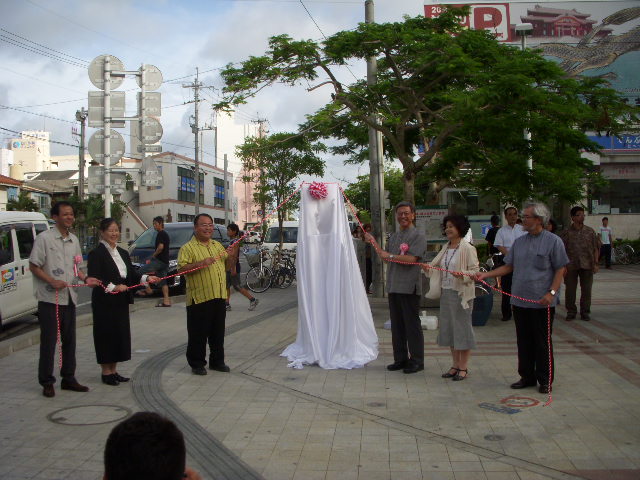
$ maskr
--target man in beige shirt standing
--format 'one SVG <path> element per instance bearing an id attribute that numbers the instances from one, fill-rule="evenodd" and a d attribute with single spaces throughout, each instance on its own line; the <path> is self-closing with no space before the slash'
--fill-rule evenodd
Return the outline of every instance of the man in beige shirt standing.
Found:
<path id="1" fill-rule="evenodd" d="M 38 304 L 38 319 L 41 333 L 40 338 L 40 354 L 38 370 L 38 379 L 43 388 L 43 395 L 49 398 L 55 396 L 54 386 L 56 379 L 53 375 L 55 352 L 58 328 L 58 322 L 56 316 L 56 302 L 58 311 L 62 356 L 62 363 L 60 371 L 62 389 L 78 392 L 87 392 L 89 388 L 78 383 L 75 377 L 76 361 L 75 355 L 76 343 L 76 320 L 77 290 L 67 286 L 83 282 L 90 286 L 98 286 L 98 280 L 88 276 L 78 268 L 82 257 L 78 238 L 69 231 L 75 220 L 73 207 L 70 203 L 62 201 L 57 203 L 50 209 L 51 217 L 56 223 L 54 228 L 43 232 L 36 237 L 29 259 L 31 271 L 34 277 L 34 289 Z"/>
<path id="2" fill-rule="evenodd" d="M 581 319 L 588 321 L 590 317 L 591 294 L 594 274 L 598 272 L 599 253 L 601 244 L 594 229 L 584 225 L 585 212 L 583 207 L 576 206 L 571 209 L 572 224 L 567 229 L 559 234 L 564 243 L 570 262 L 567 266 L 565 281 L 566 288 L 565 297 L 565 306 L 567 310 L 566 320 L 570 321 L 576 318 L 577 313 L 576 300 L 577 283 L 579 279 L 581 288 L 580 309 Z"/>

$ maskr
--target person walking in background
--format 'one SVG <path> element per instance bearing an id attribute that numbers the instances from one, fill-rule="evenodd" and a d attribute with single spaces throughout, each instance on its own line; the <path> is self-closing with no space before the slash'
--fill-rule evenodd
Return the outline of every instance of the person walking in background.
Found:
<path id="1" fill-rule="evenodd" d="M 505 258 L 505 264 L 497 269 L 476 274 L 477 280 L 513 273 L 512 294 L 511 301 L 515 321 L 518 353 L 518 372 L 521 378 L 510 386 L 514 389 L 521 389 L 539 384 L 539 393 L 549 393 L 553 379 L 553 349 L 550 335 L 557 303 L 557 292 L 560 287 L 566 266 L 569 262 L 562 240 L 557 236 L 544 229 L 550 215 L 548 207 L 541 203 L 533 202 L 525 205 L 523 217 L 523 227 L 526 233 L 515 240 Z M 550 306 L 550 319 L 547 318 L 547 306 Z M 524 301 L 519 298 L 524 298 L 532 301 Z"/>
<path id="2" fill-rule="evenodd" d="M 611 258 L 612 244 L 613 232 L 611 228 L 608 223 L 609 222 L 608 217 L 602 217 L 602 225 L 599 229 L 599 233 L 600 239 L 602 245 L 601 248 L 600 257 L 605 259 L 605 268 L 610 269 L 611 267 Z"/>
<path id="3" fill-rule="evenodd" d="M 516 239 L 526 234 L 526 232 L 521 225 L 516 222 L 519 220 L 517 207 L 516 209 L 514 206 L 505 208 L 504 213 L 507 223 L 497 232 L 494 244 L 503 256 L 500 260 L 501 264 Z M 511 297 L 507 294 L 511 294 L 512 278 L 512 273 L 502 276 L 500 285 L 503 292 L 501 304 L 502 321 L 508 321 L 512 318 Z"/>
<path id="4" fill-rule="evenodd" d="M 545 224 L 545 229 L 550 232 L 556 234 L 557 230 L 557 225 L 556 221 L 550 218 L 546 225 Z"/>
<path id="5" fill-rule="evenodd" d="M 438 345 L 451 347 L 452 365 L 448 371 L 442 374 L 442 378 L 450 378 L 454 381 L 466 380 L 468 373 L 468 363 L 472 350 L 477 346 L 472 326 L 472 308 L 475 295 L 475 282 L 472 276 L 480 270 L 476 249 L 463 238 L 470 226 L 466 217 L 458 215 L 444 217 L 443 229 L 448 242 L 429 265 L 422 266 L 423 272 L 430 280 L 430 287 L 426 297 L 432 299 L 440 299 L 440 313 L 439 332 L 437 340 Z M 437 270 L 428 267 L 437 267 L 446 271 Z"/>
<path id="6" fill-rule="evenodd" d="M 158 216 L 153 219 L 153 228 L 157 231 L 155 242 L 155 249 L 147 263 L 140 269 L 140 273 L 153 273 L 158 277 L 162 278 L 167 276 L 169 267 L 170 245 L 170 238 L 168 234 L 164 229 L 164 220 L 162 216 Z M 158 284 L 161 288 L 164 300 L 156 305 L 158 307 L 171 307 L 171 301 L 169 295 L 169 289 L 166 280 L 162 279 Z M 148 285 L 145 289 L 135 292 L 139 296 L 149 296 L 154 292 Z"/>
<path id="7" fill-rule="evenodd" d="M 226 314 L 225 305 L 227 291 L 225 261 L 228 255 L 223 246 L 218 242 L 211 239 L 214 227 L 213 220 L 208 214 L 198 214 L 194 220 L 194 235 L 191 240 L 181 247 L 178 256 L 178 273 L 186 273 L 187 330 L 188 340 L 186 357 L 194 375 L 207 375 L 206 347 L 208 342 L 210 348 L 209 361 L 209 369 L 221 372 L 230 372 L 229 368 L 224 362 L 224 339 Z"/>
<path id="8" fill-rule="evenodd" d="M 60 333 L 62 364 L 60 370 L 62 389 L 78 392 L 87 392 L 89 388 L 78 383 L 75 377 L 76 363 L 76 321 L 77 289 L 67 287 L 83 281 L 90 286 L 98 285 L 98 281 L 80 270 L 79 263 L 83 260 L 79 240 L 70 230 L 75 220 L 73 207 L 69 202 L 61 201 L 53 205 L 50 211 L 51 217 L 55 223 L 54 227 L 39 234 L 36 238 L 29 259 L 29 266 L 33 276 L 34 293 L 38 302 L 38 321 L 40 329 L 40 353 L 38 367 L 38 380 L 43 389 L 43 396 L 50 398 L 55 396 L 54 359 L 58 328 Z"/>
<path id="9" fill-rule="evenodd" d="M 249 300 L 249 305 L 248 310 L 253 311 L 257 307 L 259 300 L 252 296 L 246 288 L 241 287 L 240 278 L 240 267 L 239 256 L 240 242 L 238 241 L 239 233 L 239 228 L 234 222 L 227 226 L 227 231 L 231 244 L 228 250 L 228 256 L 226 260 L 226 276 L 227 294 L 225 307 L 227 311 L 231 310 L 230 300 L 231 292 L 231 286 L 236 291 L 240 293 Z"/>
<path id="10" fill-rule="evenodd" d="M 577 286 L 579 279 L 581 292 L 580 301 L 580 311 L 581 319 L 588 321 L 590 317 L 591 295 L 594 274 L 598 272 L 599 264 L 600 242 L 596 233 L 592 228 L 584 225 L 585 215 L 584 207 L 575 206 L 570 210 L 572 224 L 559 234 L 564 243 L 567 254 L 570 260 L 565 277 L 566 290 L 565 295 L 565 306 L 567 310 L 566 320 L 570 321 L 576 318 L 577 313 L 576 300 Z"/>
<path id="11" fill-rule="evenodd" d="M 99 225 L 101 239 L 100 244 L 88 255 L 88 271 L 90 276 L 99 280 L 104 287 L 94 288 L 92 292 L 93 334 L 97 362 L 101 367 L 101 379 L 104 384 L 116 386 L 131 379 L 118 374 L 117 363 L 131 360 L 131 342 L 129 306 L 133 301 L 133 294 L 127 289 L 131 286 L 147 282 L 158 282 L 158 277 L 143 275 L 134 268 L 127 251 L 117 246 L 120 236 L 119 224 L 112 218 L 104 218 Z"/>
<path id="12" fill-rule="evenodd" d="M 395 209 L 396 219 L 400 229 L 389 238 L 387 251 L 382 250 L 376 243 L 372 234 L 366 234 L 365 239 L 376 249 L 383 260 L 389 262 L 387 273 L 388 298 L 390 313 L 394 362 L 386 367 L 391 371 L 403 370 L 404 373 L 409 374 L 424 370 L 424 337 L 419 316 L 419 302 L 421 293 L 420 266 L 411 264 L 419 262 L 424 256 L 427 244 L 425 236 L 415 228 L 413 223 L 415 219 L 415 207 L 409 202 L 399 202 Z"/>

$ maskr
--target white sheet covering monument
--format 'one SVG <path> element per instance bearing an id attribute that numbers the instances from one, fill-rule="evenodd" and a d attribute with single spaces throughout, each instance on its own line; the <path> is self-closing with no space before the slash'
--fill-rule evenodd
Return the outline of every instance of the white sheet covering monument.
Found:
<path id="1" fill-rule="evenodd" d="M 348 369 L 361 367 L 378 357 L 378 340 L 357 259 L 341 192 L 337 184 L 326 184 L 327 196 L 321 199 L 314 198 L 309 192 L 310 184 L 303 184 L 301 191 L 300 223 L 298 235 L 297 258 L 298 328 L 296 341 L 285 349 L 281 355 L 288 358 L 290 367 L 301 368 L 305 364 L 317 364 L 324 369 Z"/>

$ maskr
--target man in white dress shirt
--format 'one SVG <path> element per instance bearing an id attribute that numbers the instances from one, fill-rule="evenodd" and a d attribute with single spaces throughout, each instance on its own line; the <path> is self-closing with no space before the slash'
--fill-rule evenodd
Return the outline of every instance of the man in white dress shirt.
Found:
<path id="1" fill-rule="evenodd" d="M 518 209 L 512 206 L 505 209 L 504 213 L 507 224 L 500 228 L 496 235 L 494 245 L 500 252 L 504 259 L 516 239 L 527 233 L 520 224 L 516 223 L 518 219 Z M 502 321 L 509 321 L 512 316 L 512 309 L 509 295 L 503 294 L 501 303 Z M 511 294 L 512 278 L 512 273 L 502 276 L 501 281 L 501 288 L 506 294 Z"/>

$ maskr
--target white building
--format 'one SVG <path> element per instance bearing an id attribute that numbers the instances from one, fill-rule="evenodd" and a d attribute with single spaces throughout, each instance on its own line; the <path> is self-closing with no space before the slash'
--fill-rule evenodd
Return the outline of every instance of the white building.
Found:
<path id="1" fill-rule="evenodd" d="M 162 216 L 166 222 L 191 221 L 195 218 L 195 162 L 191 158 L 170 152 L 165 152 L 148 158 L 154 161 L 163 178 L 163 187 L 137 187 L 137 195 L 133 192 L 125 192 L 119 198 L 130 206 L 122 221 L 123 243 L 134 239 L 152 224 L 153 217 Z M 199 163 L 200 190 L 199 213 L 207 213 L 219 224 L 225 224 L 224 170 L 205 163 Z M 129 168 L 139 164 L 141 160 L 123 159 L 122 167 Z M 233 198 L 233 175 L 228 172 L 228 198 Z M 231 205 L 228 205 L 226 216 L 229 222 L 234 220 Z"/>

